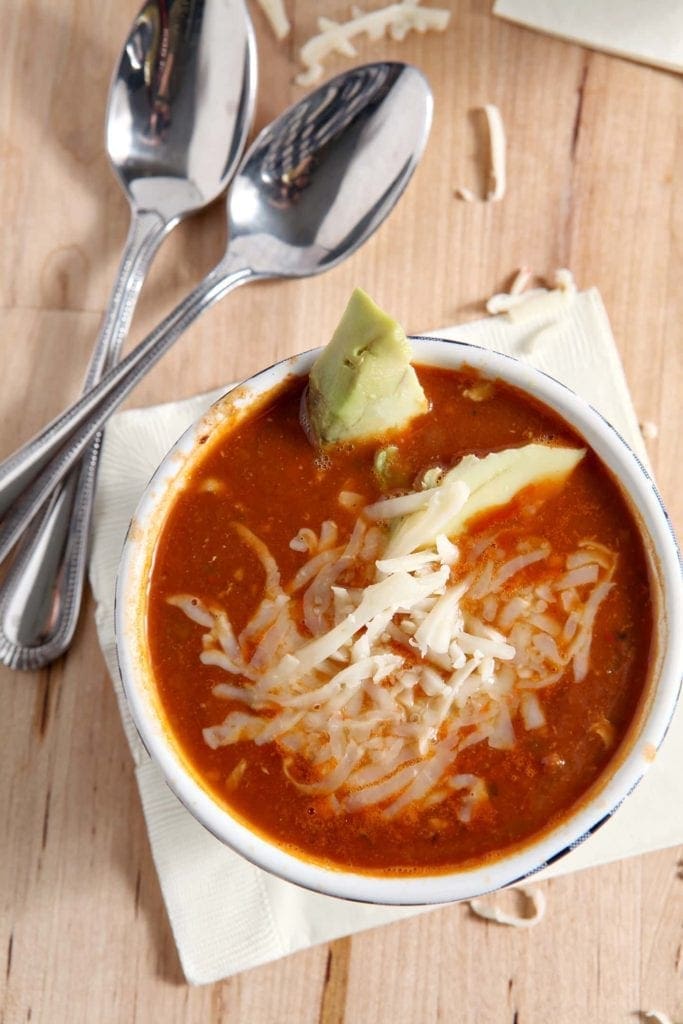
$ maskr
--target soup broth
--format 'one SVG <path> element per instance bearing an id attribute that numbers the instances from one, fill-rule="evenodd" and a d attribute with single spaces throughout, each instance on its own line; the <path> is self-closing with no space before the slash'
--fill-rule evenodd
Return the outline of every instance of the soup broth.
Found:
<path id="1" fill-rule="evenodd" d="M 646 558 L 635 522 L 614 480 L 590 450 L 561 485 L 529 486 L 504 506 L 482 513 L 457 537 L 439 539 L 433 552 L 405 562 L 381 562 L 393 526 L 381 503 L 394 496 L 435 491 L 441 473 L 467 455 L 480 456 L 533 443 L 580 448 L 584 443 L 550 410 L 502 382 L 485 382 L 473 372 L 416 367 L 431 408 L 400 433 L 372 443 L 340 445 L 320 453 L 308 443 L 298 420 L 305 379 L 291 378 L 239 424 L 216 429 L 192 462 L 159 534 L 149 586 L 146 627 L 156 689 L 170 733 L 196 779 L 225 808 L 289 852 L 330 865 L 374 873 L 427 873 L 478 862 L 521 844 L 559 820 L 599 778 L 625 735 L 644 689 L 650 655 L 652 615 Z M 398 584 L 421 597 L 363 618 L 364 609 Z"/>

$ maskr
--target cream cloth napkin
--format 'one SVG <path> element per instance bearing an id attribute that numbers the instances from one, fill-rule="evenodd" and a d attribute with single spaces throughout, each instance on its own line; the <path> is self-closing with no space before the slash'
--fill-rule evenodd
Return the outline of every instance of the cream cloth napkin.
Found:
<path id="1" fill-rule="evenodd" d="M 496 0 L 493 8 L 494 14 L 515 22 L 595 49 L 678 72 L 683 72 L 683 0 Z"/>
<path id="2" fill-rule="evenodd" d="M 173 932 L 186 978 L 193 984 L 209 983 L 312 945 L 422 912 L 425 908 L 402 908 L 362 905 L 313 894 L 264 873 L 224 846 L 192 818 L 166 786 L 158 769 L 149 759 L 137 735 L 120 687 L 114 640 L 114 581 L 124 536 L 138 500 L 153 470 L 178 436 L 221 392 L 117 415 L 107 428 L 98 484 L 90 578 L 95 599 L 98 634 L 118 698 L 124 726 L 132 753 L 152 850 Z M 432 333 L 521 356 L 568 384 L 604 413 L 643 459 L 645 452 L 604 307 L 595 289 L 577 296 L 559 321 L 543 318 L 513 326 L 503 316 Z M 536 877 L 542 878 L 683 842 L 683 715 L 680 708 L 666 741 L 644 781 L 614 817 L 581 846 Z"/>

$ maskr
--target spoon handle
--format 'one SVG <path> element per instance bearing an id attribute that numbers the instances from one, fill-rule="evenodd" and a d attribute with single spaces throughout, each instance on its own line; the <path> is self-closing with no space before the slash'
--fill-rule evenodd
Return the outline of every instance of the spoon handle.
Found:
<path id="1" fill-rule="evenodd" d="M 31 442 L 32 453 L 38 452 L 38 462 L 46 468 L 14 504 L 0 526 L 0 562 L 4 559 L 54 488 L 82 456 L 86 448 L 110 415 L 151 368 L 200 314 L 220 298 L 241 284 L 259 277 L 236 252 L 227 255 L 157 328 L 153 331 L 120 363 L 107 372 L 102 381 L 56 419 Z M 0 498 L 3 497 L 7 476 L 4 466 L 0 466 Z M 13 471 L 22 451 L 7 460 Z M 4 500 L 4 507 L 11 503 Z"/>
<path id="2" fill-rule="evenodd" d="M 100 378 L 106 362 L 108 339 L 119 315 L 132 314 L 144 273 L 128 287 L 126 278 L 130 272 L 135 270 L 131 243 L 145 246 L 139 234 L 152 236 L 153 253 L 164 234 L 160 234 L 154 245 L 154 236 L 165 224 L 157 213 L 144 214 L 142 220 L 131 226 L 134 238 L 129 235 L 116 283 L 87 372 L 84 386 L 85 392 L 89 391 Z M 60 416 L 0 464 L 0 517 L 50 459 L 54 449 L 63 443 L 62 430 L 62 417 Z M 167 227 L 172 227 L 176 221 L 171 221 Z"/>
<path id="3" fill-rule="evenodd" d="M 54 490 L 41 515 L 32 522 L 24 535 L 11 567 L 0 586 L 0 659 L 13 667 L 31 669 L 48 664 L 68 647 L 74 632 L 80 607 L 101 438 L 98 433 L 79 466 Z M 100 380 L 105 369 L 118 361 L 123 342 L 128 332 L 142 284 L 159 245 L 178 220 L 165 218 L 155 211 L 134 211 L 115 282 L 85 377 L 84 394 Z"/>

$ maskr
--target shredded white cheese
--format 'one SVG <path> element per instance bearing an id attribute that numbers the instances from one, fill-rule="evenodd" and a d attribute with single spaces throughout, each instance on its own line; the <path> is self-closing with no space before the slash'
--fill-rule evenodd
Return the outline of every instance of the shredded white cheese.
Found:
<path id="1" fill-rule="evenodd" d="M 486 123 L 488 138 L 488 150 L 487 183 L 486 192 L 483 198 L 485 202 L 498 202 L 505 197 L 507 176 L 506 169 L 507 158 L 506 154 L 507 148 L 505 130 L 500 109 L 495 104 L 487 104 L 480 108 Z M 460 187 L 455 190 L 455 196 L 469 203 L 477 201 L 477 197 L 473 191 L 466 187 Z"/>
<path id="2" fill-rule="evenodd" d="M 267 18 L 275 35 L 278 40 L 283 40 L 289 34 L 291 27 L 287 15 L 283 0 L 258 0 L 259 5 Z"/>
<path id="3" fill-rule="evenodd" d="M 552 286 L 557 290 L 574 294 L 577 290 L 572 272 L 567 268 L 559 268 L 554 271 L 551 281 Z"/>
<path id="4" fill-rule="evenodd" d="M 565 312 L 571 300 L 570 294 L 566 291 L 556 289 L 525 298 L 524 301 L 515 304 L 507 310 L 508 319 L 514 323 L 522 323 L 540 317 L 552 318 L 556 319 Z"/>
<path id="5" fill-rule="evenodd" d="M 487 201 L 497 202 L 504 198 L 506 187 L 506 143 L 505 130 L 499 108 L 492 104 L 486 104 L 483 109 L 486 119 L 489 135 L 489 178 L 487 196 Z"/>
<path id="6" fill-rule="evenodd" d="M 651 440 L 658 437 L 658 427 L 656 423 L 647 420 L 640 423 L 640 427 L 642 435 L 646 440 Z"/>
<path id="7" fill-rule="evenodd" d="M 341 491 L 338 497 L 338 501 L 341 506 L 349 510 L 360 510 L 366 502 L 362 495 L 354 492 L 346 491 Z"/>
<path id="8" fill-rule="evenodd" d="M 527 266 L 522 266 L 517 272 L 512 283 L 509 294 L 515 296 L 523 293 L 527 289 L 533 278 L 533 270 Z"/>
<path id="9" fill-rule="evenodd" d="M 472 913 L 480 918 L 500 924 L 520 928 L 531 928 L 538 924 L 544 916 L 546 908 L 546 900 L 542 889 L 520 886 L 511 887 L 508 891 L 521 893 L 531 912 L 523 915 L 519 914 L 513 914 L 504 910 L 497 904 L 487 905 L 481 896 L 469 901 L 469 906 Z"/>
<path id="10" fill-rule="evenodd" d="M 548 295 L 548 290 L 544 288 L 537 288 L 522 292 L 496 293 L 487 300 L 486 305 L 487 312 L 492 315 L 498 315 L 504 313 L 508 313 L 515 307 L 528 302 L 535 297 Z"/>
<path id="11" fill-rule="evenodd" d="M 506 314 L 509 320 L 515 323 L 521 323 L 540 316 L 555 317 L 562 315 L 576 294 L 577 290 L 573 276 L 567 268 L 561 268 L 555 271 L 551 279 L 551 287 L 540 287 L 531 289 L 527 287 L 533 276 L 530 268 L 523 268 L 517 273 L 509 292 L 496 293 L 486 301 L 486 310 L 492 315 Z"/>
<path id="12" fill-rule="evenodd" d="M 450 19 L 450 10 L 420 7 L 420 0 L 401 0 L 371 12 L 364 12 L 357 7 L 352 7 L 352 18 L 346 22 L 338 22 L 321 16 L 318 20 L 319 34 L 309 39 L 300 49 L 300 59 L 305 68 L 296 78 L 297 85 L 310 86 L 322 78 L 324 71 L 323 62 L 334 52 L 351 58 L 358 56 L 352 41 L 355 37 L 364 34 L 371 40 L 378 40 L 388 32 L 392 39 L 400 41 L 412 30 L 423 33 L 429 30 L 444 31 Z"/>
<path id="13" fill-rule="evenodd" d="M 267 546 L 239 522 L 233 525 L 237 538 L 254 552 L 264 568 L 263 598 L 247 624 L 238 635 L 223 608 L 183 594 L 168 600 L 204 630 L 200 660 L 228 677 L 215 683 L 214 694 L 232 704 L 223 722 L 204 729 L 204 740 L 212 749 L 244 740 L 277 744 L 291 782 L 313 797 L 325 799 L 333 813 L 354 813 L 379 804 L 381 814 L 391 818 L 416 805 L 432 806 L 455 797 L 461 822 L 468 822 L 488 796 L 485 780 L 455 772 L 456 755 L 470 745 L 485 742 L 499 750 L 515 746 L 515 719 L 527 730 L 542 728 L 547 718 L 539 695 L 570 671 L 579 683 L 588 671 L 594 621 L 611 587 L 616 558 L 606 547 L 586 540 L 561 560 L 546 541 L 523 534 L 460 535 L 457 548 L 439 528 L 467 496 L 468 487 L 461 481 L 405 496 L 404 506 L 413 509 L 419 497 L 423 511 L 413 514 L 429 518 L 434 540 L 418 552 L 408 545 L 393 557 L 381 557 L 389 547 L 389 527 L 377 527 L 377 507 L 400 499 L 387 499 L 363 510 L 350 537 L 339 545 L 337 524 L 324 522 L 318 535 L 304 527 L 289 545 L 307 558 L 287 583 Z"/>

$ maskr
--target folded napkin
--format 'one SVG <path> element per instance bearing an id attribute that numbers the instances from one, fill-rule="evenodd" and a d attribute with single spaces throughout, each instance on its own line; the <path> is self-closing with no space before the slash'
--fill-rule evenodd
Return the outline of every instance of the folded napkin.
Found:
<path id="1" fill-rule="evenodd" d="M 683 72 L 683 5 L 679 0 L 568 0 L 497 0 L 493 9 L 495 14 L 512 21 L 595 49 L 678 72 Z"/>
<path id="2" fill-rule="evenodd" d="M 160 772 L 148 758 L 133 725 L 119 682 L 114 639 L 114 581 L 124 536 L 138 500 L 153 470 L 178 436 L 222 391 L 152 408 L 124 412 L 113 418 L 107 429 L 98 483 L 90 577 L 95 600 L 98 635 L 118 698 L 125 731 L 130 744 L 156 868 L 186 979 L 195 984 L 212 982 L 312 945 L 422 912 L 426 909 L 360 905 L 310 893 L 259 870 L 225 847 L 192 818 L 166 786 Z M 500 317 L 434 332 L 438 336 L 461 340 L 520 356 L 565 382 L 606 415 L 643 459 L 645 452 L 604 307 L 596 290 L 575 296 L 558 321 L 547 315 L 519 325 Z M 666 741 L 644 781 L 615 816 L 581 846 L 536 877 L 542 878 L 683 842 L 683 822 L 678 812 L 683 804 L 683 715 L 680 708 Z"/>

